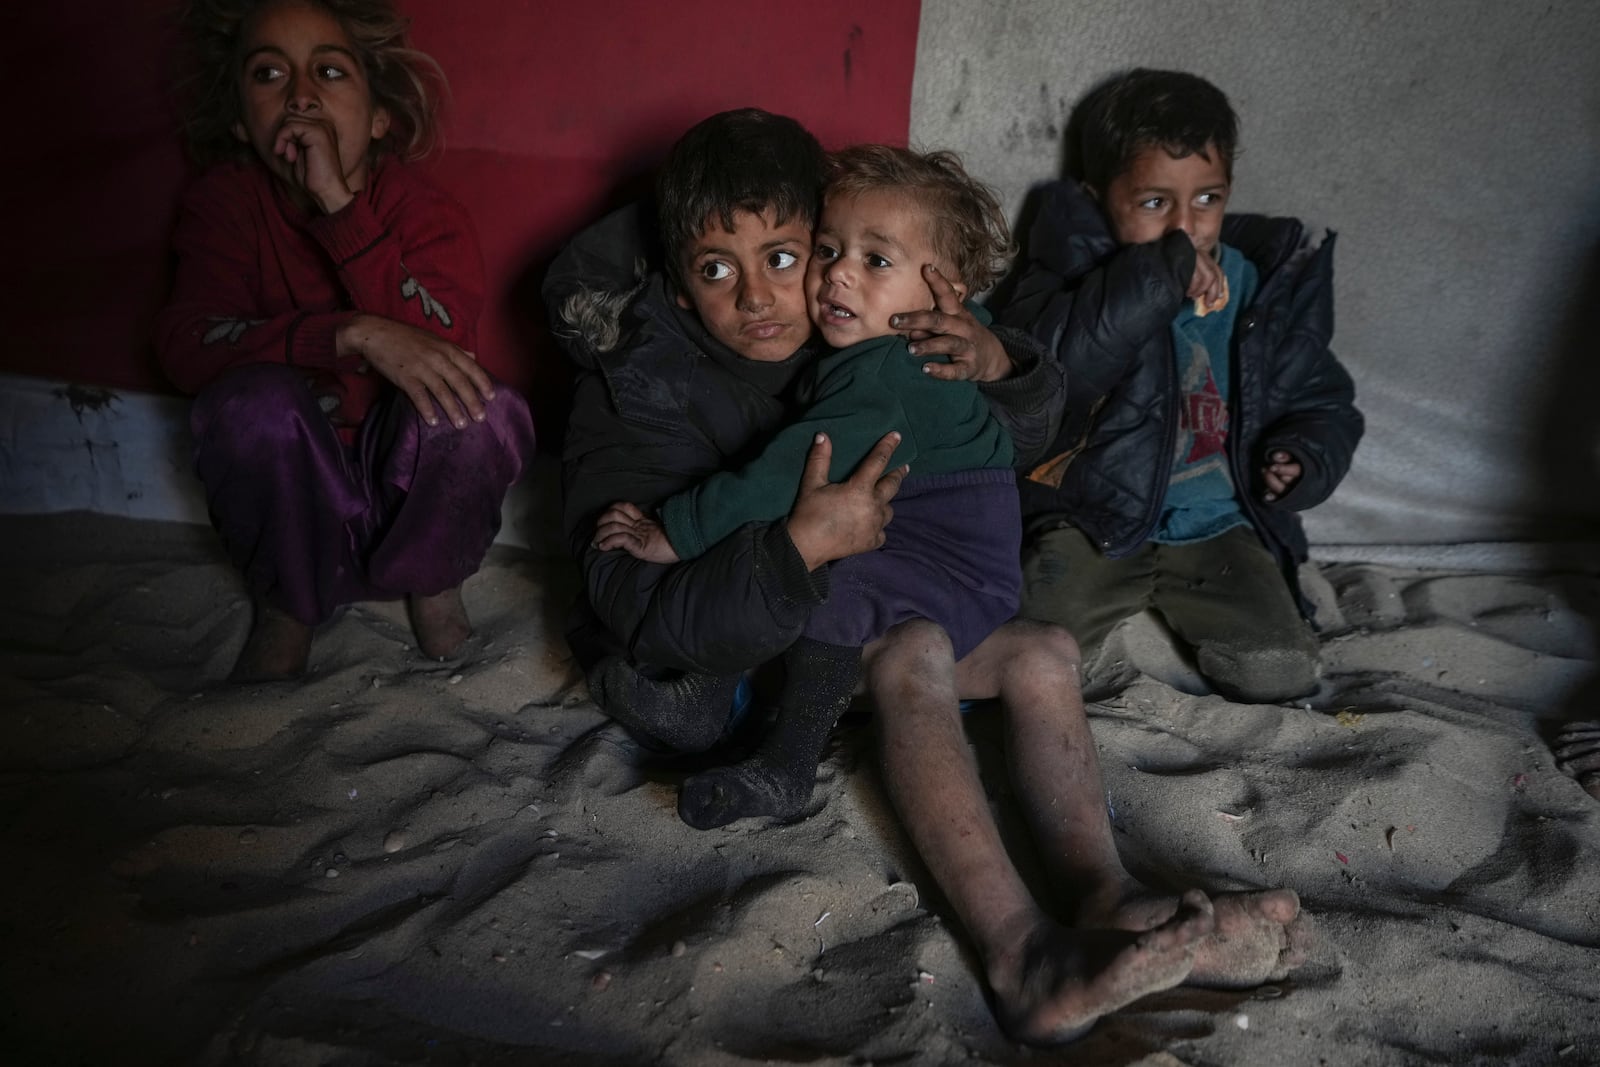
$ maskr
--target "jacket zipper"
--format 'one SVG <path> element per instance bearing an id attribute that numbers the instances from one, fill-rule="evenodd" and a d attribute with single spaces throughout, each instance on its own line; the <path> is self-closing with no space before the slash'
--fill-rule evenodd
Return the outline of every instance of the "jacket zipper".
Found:
<path id="1" fill-rule="evenodd" d="M 1152 505 L 1148 510 L 1142 532 L 1129 542 L 1134 548 L 1149 541 L 1159 522 L 1173 463 L 1173 455 L 1180 415 L 1176 384 L 1176 354 L 1169 325 L 1165 339 L 1166 357 L 1164 362 L 1163 383 L 1164 403 L 1167 407 L 1165 423 L 1165 437 L 1156 486 L 1159 491 L 1151 495 Z M 1111 546 L 1109 541 L 1102 544 L 1102 549 L 1109 551 Z"/>

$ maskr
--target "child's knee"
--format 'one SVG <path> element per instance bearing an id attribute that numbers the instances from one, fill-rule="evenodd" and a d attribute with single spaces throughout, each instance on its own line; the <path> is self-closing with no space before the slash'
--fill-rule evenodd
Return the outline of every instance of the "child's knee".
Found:
<path id="1" fill-rule="evenodd" d="M 197 447 L 209 451 L 224 450 L 246 462 L 279 454 L 286 442 L 302 437 L 302 424 L 309 418 L 322 418 L 321 411 L 303 377 L 289 367 L 265 364 L 238 368 L 222 376 L 197 395 L 191 413 L 191 426 Z"/>
<path id="2" fill-rule="evenodd" d="M 913 693 L 925 690 L 954 693 L 955 662 L 953 649 L 949 636 L 939 624 L 919 619 L 898 624 L 863 650 L 861 670 L 869 690 L 877 701 L 891 700 L 897 703 L 908 700 L 914 705 Z"/>
<path id="3" fill-rule="evenodd" d="M 1038 651 L 1052 662 L 1076 668 L 1081 663 L 1081 653 L 1078 643 L 1069 630 L 1059 625 L 1034 623 L 1030 628 L 1029 640 Z"/>
<path id="4" fill-rule="evenodd" d="M 1197 664 L 1201 672 L 1218 692 L 1235 701 L 1249 703 L 1278 703 L 1304 696 L 1315 689 L 1320 675 L 1320 657 L 1316 648 L 1286 645 L 1243 648 L 1211 646 L 1197 652 Z"/>
<path id="5" fill-rule="evenodd" d="M 948 659 L 953 663 L 953 650 L 949 636 L 937 623 L 921 619 L 914 619 L 898 624 L 863 649 L 863 671 L 874 672 L 883 669 L 895 670 L 918 663 Z"/>
<path id="6" fill-rule="evenodd" d="M 1004 669 L 1019 671 L 1029 675 L 1044 671 L 1079 668 L 1081 660 L 1079 645 L 1069 630 L 1058 624 L 1019 618 L 1008 623 L 993 634 L 991 640 L 1002 642 L 1000 648 L 1007 663 Z"/>
<path id="7" fill-rule="evenodd" d="M 471 421 L 459 430 L 444 419 L 431 427 L 417 419 L 423 440 L 448 442 L 451 451 L 458 454 L 458 458 L 479 467 L 499 457 L 510 459 L 517 470 L 532 457 L 535 444 L 535 434 L 527 402 L 519 393 L 504 385 L 497 385 L 494 398 L 484 403 L 484 417 L 482 421 Z"/>

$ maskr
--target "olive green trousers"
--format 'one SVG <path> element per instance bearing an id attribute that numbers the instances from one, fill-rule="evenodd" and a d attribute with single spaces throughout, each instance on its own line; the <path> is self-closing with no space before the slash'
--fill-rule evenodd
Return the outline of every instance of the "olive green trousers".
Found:
<path id="1" fill-rule="evenodd" d="M 1148 609 L 1156 612 L 1194 656 L 1196 666 L 1215 691 L 1234 700 L 1253 703 L 1276 703 L 1304 695 L 1315 689 L 1320 668 L 1319 643 L 1270 553 L 1248 526 L 1239 526 L 1205 541 L 1181 545 L 1147 542 L 1129 557 L 1108 560 L 1082 532 L 1072 527 L 1049 529 L 1030 540 L 1023 553 L 1024 582 L 1021 616 L 1063 626 L 1074 635 L 1082 651 L 1085 690 L 1092 688 L 1106 638 L 1119 623 Z"/>

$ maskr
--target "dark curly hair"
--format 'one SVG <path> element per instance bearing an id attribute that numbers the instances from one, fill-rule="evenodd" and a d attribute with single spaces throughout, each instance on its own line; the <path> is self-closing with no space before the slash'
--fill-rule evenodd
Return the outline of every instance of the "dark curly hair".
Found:
<path id="1" fill-rule="evenodd" d="M 447 82 L 436 60 L 408 44 L 409 19 L 399 14 L 390 0 L 189 0 L 178 15 L 183 42 L 182 67 L 178 88 L 183 105 L 184 131 L 192 156 L 203 164 L 248 155 L 251 150 L 234 136 L 233 129 L 243 116 L 238 82 L 242 47 L 253 18 L 278 3 L 299 2 L 322 8 L 338 20 L 349 37 L 366 76 L 375 105 L 383 107 L 390 115 L 390 131 L 373 146 L 374 153 L 391 152 L 405 160 L 421 159 L 437 146 L 439 135 L 437 114 L 447 91 Z"/>
<path id="2" fill-rule="evenodd" d="M 1138 153 L 1149 147 L 1160 147 L 1175 159 L 1206 152 L 1213 145 L 1231 182 L 1233 162 L 1238 152 L 1238 118 L 1224 93 L 1202 77 L 1184 72 L 1139 68 L 1112 77 L 1088 93 L 1076 108 L 1073 123 L 1079 129 L 1077 175 L 1092 189 L 1102 193 L 1113 180 L 1126 171 Z"/>
<path id="3" fill-rule="evenodd" d="M 717 113 L 696 124 L 674 144 L 657 177 L 658 219 L 670 277 L 681 286 L 684 252 L 705 232 L 709 219 L 716 218 L 731 233 L 736 212 L 761 213 L 771 207 L 780 226 L 796 218 L 812 228 L 816 220 L 826 159 L 818 140 L 796 120 L 752 107 Z"/>
<path id="4" fill-rule="evenodd" d="M 966 172 L 958 155 L 946 150 L 921 153 L 911 149 L 878 144 L 850 146 L 833 154 L 825 197 L 858 195 L 869 191 L 896 190 L 909 193 L 930 216 L 932 247 L 951 264 L 970 295 L 989 289 L 1002 275 L 1015 251 L 1007 222 L 994 192 Z"/>

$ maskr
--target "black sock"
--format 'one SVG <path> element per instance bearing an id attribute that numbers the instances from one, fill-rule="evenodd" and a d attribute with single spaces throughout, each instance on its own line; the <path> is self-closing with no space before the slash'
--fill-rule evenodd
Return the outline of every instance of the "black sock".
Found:
<path id="1" fill-rule="evenodd" d="M 621 656 L 611 655 L 600 660 L 587 676 L 592 697 L 601 710 L 627 727 L 648 748 L 686 753 L 701 752 L 719 742 L 731 716 L 739 675 L 721 676 L 688 672 L 668 678 L 652 678 Z"/>
<path id="2" fill-rule="evenodd" d="M 739 763 L 706 771 L 686 779 L 680 792 L 678 810 L 683 821 L 698 829 L 712 829 L 740 818 L 763 815 L 790 819 L 804 812 L 815 788 L 816 770 L 834 724 L 847 707 L 856 683 L 861 653 L 859 647 L 831 645 L 802 637 L 784 654 L 785 678 L 776 721 L 754 755 Z"/>

